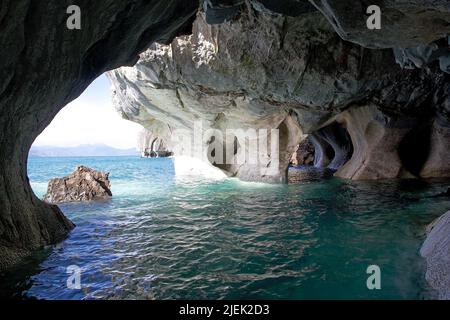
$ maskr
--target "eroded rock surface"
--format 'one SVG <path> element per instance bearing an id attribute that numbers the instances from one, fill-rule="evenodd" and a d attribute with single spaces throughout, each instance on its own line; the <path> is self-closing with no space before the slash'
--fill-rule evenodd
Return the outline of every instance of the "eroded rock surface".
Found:
<path id="1" fill-rule="evenodd" d="M 14 0 L 1 0 L 0 5 L 0 41 L 2 48 L 0 52 L 0 135 L 0 270 L 19 261 L 33 250 L 62 240 L 74 226 L 62 213 L 57 206 L 46 204 L 35 196 L 29 184 L 27 173 L 27 158 L 30 147 L 35 139 L 66 104 L 78 97 L 91 82 L 103 72 L 125 65 L 133 65 L 141 51 L 154 41 L 170 42 L 174 36 L 189 30 L 190 20 L 198 9 L 198 1 L 180 0 L 169 1 L 163 0 L 134 0 L 128 1 L 100 0 L 96 1 L 80 0 L 76 2 L 82 11 L 81 30 L 70 30 L 66 29 L 67 8 L 74 3 L 68 0 L 48 1 Z"/>
<path id="2" fill-rule="evenodd" d="M 124 116 L 141 123 L 165 137 L 178 128 L 192 129 L 193 121 L 204 119 L 206 129 L 229 127 L 279 129 L 283 137 L 278 173 L 274 180 L 285 181 L 285 167 L 304 133 L 313 133 L 326 125 L 331 118 L 349 109 L 374 104 L 382 113 L 399 118 L 406 116 L 419 118 L 422 123 L 432 123 L 440 119 L 439 126 L 445 128 L 449 120 L 449 79 L 441 70 L 448 72 L 449 2 L 445 0 L 431 1 L 414 0 L 396 1 L 376 1 L 386 15 L 383 21 L 384 31 L 369 33 L 365 25 L 365 1 L 317 0 L 310 1 L 240 0 L 208 0 L 205 6 L 206 17 L 200 15 L 194 25 L 193 34 L 172 40 L 177 35 L 190 34 L 192 23 L 199 6 L 199 1 L 182 0 L 76 1 L 82 11 L 82 32 L 66 29 L 66 9 L 73 2 L 64 0 L 57 1 L 3 0 L 0 4 L 1 45 L 0 60 L 0 188 L 0 269 L 10 266 L 35 249 L 61 240 L 74 226 L 58 209 L 37 199 L 30 187 L 27 175 L 27 154 L 32 143 L 63 106 L 77 97 L 101 73 L 118 67 L 134 65 L 140 53 L 156 40 L 171 46 L 155 45 L 141 56 L 136 68 L 122 69 L 112 74 L 116 87 L 118 106 Z M 443 175 L 448 171 L 441 163 L 448 163 L 445 142 L 446 132 L 433 126 L 431 155 L 422 169 L 420 163 L 413 166 L 425 176 Z M 231 175 L 263 180 L 264 173 L 256 171 L 274 160 L 267 157 L 255 166 L 222 166 L 221 170 Z M 369 50 L 364 47 L 386 48 L 386 50 Z M 401 70 L 400 65 L 406 68 L 421 67 L 414 70 Z M 343 41 L 336 32 L 352 43 Z M 205 21 L 218 24 L 211 27 Z"/>
<path id="3" fill-rule="evenodd" d="M 414 176 L 405 168 L 398 151 L 398 147 L 405 136 L 414 126 L 417 120 L 404 117 L 399 119 L 386 116 L 373 106 L 367 106 L 367 107 L 353 108 L 339 115 L 335 120 L 347 129 L 352 141 L 355 150 L 350 160 L 343 165 L 335 175 L 350 179 L 366 179 L 409 178 Z"/>
<path id="4" fill-rule="evenodd" d="M 285 129 L 280 145 L 280 159 L 279 172 L 271 180 L 284 182 L 289 152 L 293 152 L 306 133 L 310 134 L 316 147 L 315 165 L 338 171 L 338 176 L 354 179 L 381 179 L 388 178 L 448 176 L 445 162 L 448 143 L 444 130 L 431 130 L 423 140 L 430 139 L 431 150 L 417 149 L 425 157 L 409 165 L 408 160 L 413 154 L 400 155 L 401 149 L 410 134 L 423 124 L 441 119 L 440 123 L 448 124 L 449 77 L 437 67 L 412 70 L 400 68 L 391 50 L 370 50 L 342 40 L 318 10 L 305 11 L 293 17 L 269 14 L 266 10 L 249 6 L 241 9 L 239 17 L 217 25 L 209 25 L 201 12 L 194 23 L 192 35 L 178 37 L 169 45 L 155 44 L 143 53 L 135 66 L 122 68 L 110 72 L 109 76 L 114 86 L 114 99 L 116 107 L 125 118 L 135 121 L 165 137 L 173 147 L 178 143 L 172 140 L 174 130 L 182 129 L 192 133 L 196 121 L 202 120 L 203 132 L 212 129 L 241 128 L 245 130 L 250 128 Z M 228 175 L 255 181 L 269 181 L 266 174 L 257 174 L 258 169 L 265 168 L 269 160 L 255 165 L 215 165 Z M 209 146 L 206 141 L 202 148 L 207 151 Z"/>
<path id="5" fill-rule="evenodd" d="M 312 142 L 310 137 L 308 137 L 302 141 L 298 146 L 296 151 L 293 154 L 291 160 L 291 164 L 295 166 L 310 165 L 314 165 L 315 152 L 315 148 L 313 143 Z"/>
<path id="6" fill-rule="evenodd" d="M 47 192 L 44 197 L 44 201 L 55 204 L 69 202 L 80 202 L 104 200 L 110 198 L 112 194 L 110 189 L 111 185 L 109 179 L 109 173 L 102 172 L 83 166 L 78 166 L 72 174 L 62 178 L 54 178 L 49 182 Z"/>
<path id="7" fill-rule="evenodd" d="M 445 214 L 433 222 L 428 228 L 428 235 L 420 251 L 421 255 L 425 258 L 427 263 L 426 280 L 432 287 L 438 291 L 439 298 L 443 300 L 450 300 L 450 211 Z"/>
<path id="8" fill-rule="evenodd" d="M 138 146 L 140 150 L 142 157 L 167 157 L 173 155 L 173 152 L 169 149 L 165 140 L 153 132 L 144 129 L 139 133 L 138 142 Z"/>

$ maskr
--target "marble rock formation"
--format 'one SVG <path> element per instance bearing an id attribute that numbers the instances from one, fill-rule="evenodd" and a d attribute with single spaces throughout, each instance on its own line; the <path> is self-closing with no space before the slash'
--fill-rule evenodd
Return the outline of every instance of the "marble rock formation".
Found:
<path id="1" fill-rule="evenodd" d="M 109 199 L 112 195 L 110 188 L 109 173 L 105 173 L 83 166 L 78 166 L 72 174 L 62 178 L 55 178 L 49 181 L 47 192 L 44 197 L 44 202 L 55 204 L 60 203 L 94 201 Z"/>
<path id="2" fill-rule="evenodd" d="M 373 179 L 396 178 L 406 178 L 414 176 L 405 167 L 400 157 L 398 150 L 399 145 L 406 135 L 414 126 L 416 120 L 412 120 L 406 117 L 402 117 L 398 119 L 388 117 L 380 113 L 378 109 L 372 106 L 366 106 L 358 108 L 353 108 L 337 116 L 335 120 L 347 129 L 355 150 L 350 160 L 343 165 L 335 175 L 350 179 Z"/>
<path id="3" fill-rule="evenodd" d="M 425 178 L 432 177 L 450 177 L 450 124 L 446 121 L 440 121 L 440 119 L 436 119 L 432 124 L 429 156 L 420 171 L 420 176 Z"/>
<path id="4" fill-rule="evenodd" d="M 179 129 L 193 130 L 193 123 L 203 119 L 204 128 L 279 129 L 280 160 L 273 159 L 274 154 L 263 154 L 256 164 L 247 163 L 227 165 L 215 163 L 215 167 L 228 175 L 261 181 L 286 181 L 286 171 L 291 155 L 305 134 L 311 134 L 328 124 L 330 119 L 343 112 L 353 113 L 357 122 L 360 115 L 350 109 L 372 105 L 389 118 L 411 117 L 419 119 L 399 143 L 404 155 L 410 153 L 414 132 L 424 132 L 420 151 L 424 159 L 405 164 L 405 156 L 399 157 L 407 171 L 425 176 L 448 175 L 448 146 L 447 129 L 450 117 L 448 65 L 448 44 L 450 3 L 445 0 L 375 1 L 384 13 L 382 30 L 369 32 L 366 27 L 365 1 L 321 0 L 302 1 L 294 0 L 203 0 L 199 15 L 199 0 L 96 0 L 77 0 L 82 12 L 82 30 L 66 29 L 67 8 L 73 1 L 2 0 L 0 4 L 0 44 L 0 173 L 0 270 L 12 265 L 37 248 L 60 241 L 74 226 L 57 207 L 40 201 L 33 193 L 27 177 L 27 157 L 31 144 L 63 107 L 78 96 L 99 74 L 124 66 L 110 75 L 115 85 L 115 98 L 123 116 L 140 123 L 162 138 Z M 380 170 L 365 166 L 363 170 L 347 170 L 348 175 L 354 177 L 399 175 L 400 170 Z M 353 140 L 356 132 L 361 145 L 372 140 L 367 133 L 348 128 L 354 148 L 352 158 L 363 159 Z M 247 148 L 231 136 L 225 143 L 238 152 Z M 264 170 L 275 163 L 277 168 L 270 175 Z M 203 145 L 207 150 L 214 141 L 208 139 Z M 328 146 L 339 148 L 348 144 L 341 143 Z M 388 134 L 399 128 L 387 126 Z M 393 137 L 389 148 L 397 148 Z M 380 163 L 371 156 L 370 164 Z M 384 131 L 376 127 L 377 137 Z M 384 174 L 366 174 L 373 171 Z"/>
<path id="5" fill-rule="evenodd" d="M 291 164 L 295 166 L 299 166 L 304 165 L 308 166 L 310 165 L 314 165 L 314 159 L 315 147 L 313 143 L 312 142 L 310 137 L 307 137 L 307 138 L 300 142 L 300 143 L 297 148 L 297 149 L 293 154 L 291 160 Z"/>
<path id="6" fill-rule="evenodd" d="M 286 180 L 286 169 L 293 153 L 305 134 L 310 134 L 316 149 L 315 165 L 336 170 L 338 176 L 353 179 L 376 179 L 421 176 L 427 177 L 448 176 L 445 159 L 449 159 L 450 141 L 446 138 L 446 127 L 449 123 L 449 76 L 439 70 L 438 66 L 417 70 L 401 69 L 395 60 L 392 50 L 369 50 L 342 40 L 318 10 L 308 10 L 293 17 L 270 14 L 258 7 L 248 6 L 241 10 L 238 18 L 215 25 L 208 24 L 208 14 L 199 13 L 194 23 L 192 34 L 175 38 L 170 45 L 155 44 L 142 54 L 135 67 L 124 67 L 108 73 L 114 88 L 115 106 L 124 117 L 160 134 L 175 151 L 179 143 L 173 139 L 175 130 L 185 130 L 192 136 L 196 121 L 202 121 L 202 130 L 235 128 L 280 129 L 280 159 L 277 173 L 271 177 L 263 170 L 271 160 L 263 161 L 253 165 L 212 164 L 229 176 L 235 176 L 244 180 L 278 182 Z M 418 155 L 413 155 L 408 148 L 412 139 L 412 132 L 420 132 L 423 142 Z M 205 139 L 200 158 L 209 150 L 211 140 Z M 424 124 L 435 122 L 432 131 L 419 130 Z M 222 147 L 235 148 L 233 138 Z"/>
<path id="7" fill-rule="evenodd" d="M 438 293 L 441 300 L 450 300 L 450 218 L 450 210 L 433 222 L 428 228 L 428 235 L 420 251 L 421 255 L 425 258 L 427 263 L 426 280 Z"/>
<path id="8" fill-rule="evenodd" d="M 173 155 L 173 153 L 168 147 L 164 139 L 160 137 L 152 132 L 144 129 L 139 133 L 138 142 L 138 146 L 142 157 L 167 157 Z"/>

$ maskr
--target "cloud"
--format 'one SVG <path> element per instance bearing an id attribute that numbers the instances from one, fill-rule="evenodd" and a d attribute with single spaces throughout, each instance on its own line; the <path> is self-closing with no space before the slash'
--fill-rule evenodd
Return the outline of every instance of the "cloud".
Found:
<path id="1" fill-rule="evenodd" d="M 52 146 L 71 147 L 86 144 L 104 144 L 118 148 L 130 148 L 137 147 L 137 135 L 143 129 L 140 125 L 121 118 L 112 105 L 110 86 L 106 76 L 102 75 L 92 83 L 80 97 L 69 104 L 60 111 L 51 123 L 33 143 L 37 146 Z"/>

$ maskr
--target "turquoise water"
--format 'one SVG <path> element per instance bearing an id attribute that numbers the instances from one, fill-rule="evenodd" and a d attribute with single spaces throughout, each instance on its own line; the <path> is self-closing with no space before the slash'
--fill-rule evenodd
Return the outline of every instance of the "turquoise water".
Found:
<path id="1" fill-rule="evenodd" d="M 172 159 L 116 158 L 29 158 L 29 178 L 35 192 L 40 198 L 45 193 L 48 180 L 53 177 L 67 175 L 79 164 L 110 172 L 113 198 L 106 202 L 60 205 L 61 209 L 77 226 L 64 242 L 37 253 L 21 266 L 0 276 L 1 294 L 43 299 L 260 299 L 426 299 L 434 297 L 434 292 L 428 288 L 424 280 L 425 264 L 418 252 L 424 237 L 425 226 L 450 208 L 449 198 L 432 199 L 423 197 L 438 193 L 450 186 L 450 181 L 413 181 L 352 182 L 336 178 L 320 179 L 302 170 L 290 170 L 291 185 L 273 185 L 241 182 L 234 179 L 215 181 L 175 178 Z M 374 263 L 381 268 L 381 290 L 368 290 L 366 268 Z M 81 290 L 68 289 L 66 268 L 70 265 L 81 266 Z"/>

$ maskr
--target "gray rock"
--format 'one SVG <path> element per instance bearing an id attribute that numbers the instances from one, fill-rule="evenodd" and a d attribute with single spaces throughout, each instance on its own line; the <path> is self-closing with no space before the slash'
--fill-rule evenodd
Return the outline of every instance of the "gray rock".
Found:
<path id="1" fill-rule="evenodd" d="M 123 115 L 148 125 L 148 112 L 157 116 L 152 128 L 159 128 L 162 135 L 170 131 L 169 124 L 189 129 L 194 119 L 202 119 L 211 127 L 223 127 L 228 125 L 279 128 L 283 135 L 283 157 L 277 181 L 284 181 L 283 169 L 302 137 L 301 132 L 311 133 L 345 109 L 374 102 L 381 111 L 398 117 L 407 116 L 428 117 L 436 113 L 445 122 L 450 119 L 449 79 L 426 64 L 421 70 L 402 70 L 395 64 L 391 48 L 411 48 L 438 42 L 449 35 L 449 2 L 445 0 L 426 1 L 422 0 L 383 1 L 384 32 L 369 32 L 364 24 L 364 1 L 320 0 L 311 1 L 327 20 L 303 1 L 284 1 L 256 0 L 247 5 L 216 15 L 227 22 L 211 27 L 197 20 L 192 37 L 179 37 L 171 47 L 155 46 L 143 56 L 135 69 L 114 73 L 116 84 L 116 100 L 122 100 L 120 108 Z M 0 270 L 10 266 L 35 249 L 62 240 L 74 226 L 57 207 L 44 203 L 34 196 L 27 177 L 27 154 L 32 143 L 63 107 L 79 96 L 94 79 L 105 71 L 136 64 L 139 54 L 156 41 L 169 45 L 175 36 L 191 33 L 192 21 L 200 6 L 197 0 L 119 0 L 76 1 L 82 11 L 82 31 L 68 30 L 65 26 L 67 17 L 66 8 L 74 2 L 67 0 L 54 1 L 2 0 L 0 4 L 0 44 L 0 162 Z M 439 174 L 440 156 L 450 149 L 445 141 L 446 133 L 437 128 L 435 153 L 425 174 Z M 263 178 L 252 168 L 242 166 L 223 169 L 230 174 L 255 179 Z M 241 2 L 229 0 L 209 0 L 216 7 L 226 8 Z M 448 70 L 448 56 L 442 55 L 438 59 L 443 70 Z M 386 48 L 390 50 L 366 50 L 355 43 L 367 47 Z M 346 43 L 334 33 L 332 27 L 345 39 L 354 43 Z M 136 75 L 142 76 L 152 85 L 145 85 Z M 136 99 L 121 99 L 136 92 Z M 154 94 L 154 103 L 147 99 Z M 296 18 L 286 18 L 291 12 Z"/>
<path id="2" fill-rule="evenodd" d="M 172 130 L 183 129 L 192 134 L 195 122 L 202 119 L 204 131 L 214 128 L 247 128 L 287 129 L 280 153 L 282 157 L 278 174 L 273 177 L 273 181 L 284 181 L 290 158 L 306 132 L 315 137 L 317 150 L 316 165 L 339 170 L 348 161 L 347 167 L 337 173 L 342 177 L 356 179 L 372 179 L 412 177 L 412 173 L 404 166 L 397 152 L 404 138 L 418 123 L 429 121 L 435 111 L 446 117 L 449 98 L 448 76 L 435 70 L 403 70 L 397 65 L 391 50 L 369 50 L 341 40 L 319 12 L 309 12 L 293 18 L 249 10 L 241 13 L 239 20 L 212 26 L 207 23 L 203 14 L 199 14 L 194 24 L 192 35 L 178 37 L 169 45 L 153 44 L 141 57 L 135 66 L 117 69 L 108 74 L 114 88 L 114 101 L 117 109 L 125 118 L 139 123 L 152 132 L 157 132 L 170 146 L 171 150 L 177 149 L 177 142 L 172 140 Z M 425 177 L 450 176 L 445 160 L 450 142 L 439 130 L 430 137 L 432 144 L 429 158 L 421 173 Z M 258 168 L 263 168 L 267 164 L 262 162 L 254 166 L 218 166 L 226 175 L 248 180 L 265 181 L 271 180 L 264 174 L 257 174 Z M 339 120 L 344 130 L 322 129 Z M 332 159 L 326 159 L 325 151 L 329 146 L 333 151 Z M 431 57 L 434 51 L 425 47 L 421 51 Z M 389 154 L 390 161 L 386 162 L 383 153 Z M 367 109 L 371 112 L 357 112 Z M 206 143 L 202 149 L 209 149 Z"/>
<path id="3" fill-rule="evenodd" d="M 109 199 L 112 195 L 110 188 L 109 173 L 105 173 L 83 166 L 78 166 L 74 172 L 66 177 L 53 179 L 49 182 L 47 192 L 44 197 L 44 201 L 55 204 L 59 203 L 95 201 Z"/>
<path id="4" fill-rule="evenodd" d="M 449 211 L 437 219 L 427 228 L 428 235 L 420 251 L 421 255 L 425 258 L 427 263 L 426 280 L 432 287 L 438 291 L 439 298 L 443 300 L 450 300 L 450 211 Z"/>
<path id="5" fill-rule="evenodd" d="M 92 81 L 107 70 L 126 65 L 133 65 L 142 51 L 153 41 L 170 42 L 174 36 L 183 33 L 198 9 L 198 0 L 133 0 L 127 1 L 105 0 L 80 0 L 75 3 L 80 6 L 82 14 L 82 30 L 70 30 L 66 29 L 67 9 L 74 2 L 67 0 L 53 1 L 1 0 L 0 5 L 1 44 L 0 57 L 0 144 L 0 270 L 12 265 L 37 248 L 61 241 L 74 226 L 62 213 L 57 206 L 47 204 L 36 197 L 31 189 L 27 175 L 27 162 L 28 152 L 33 142 L 63 107 L 79 96 Z"/>
<path id="6" fill-rule="evenodd" d="M 314 165 L 315 149 L 314 145 L 312 142 L 311 137 L 308 136 L 307 138 L 302 141 L 301 142 L 298 146 L 296 151 L 293 154 L 291 160 L 291 164 L 295 166 L 310 165 Z"/>
<path id="7" fill-rule="evenodd" d="M 369 48 L 393 48 L 397 47 L 408 48 L 431 43 L 450 34 L 450 2 L 446 0 L 436 0 L 432 1 L 422 0 L 389 0 L 369 2 L 361 0 L 350 1 L 334 0 L 310 0 L 314 5 L 323 13 L 339 35 L 345 40 L 354 42 Z M 381 30 L 369 30 L 366 25 L 367 14 L 365 13 L 369 4 L 375 4 L 380 7 L 382 14 L 382 25 Z"/>

